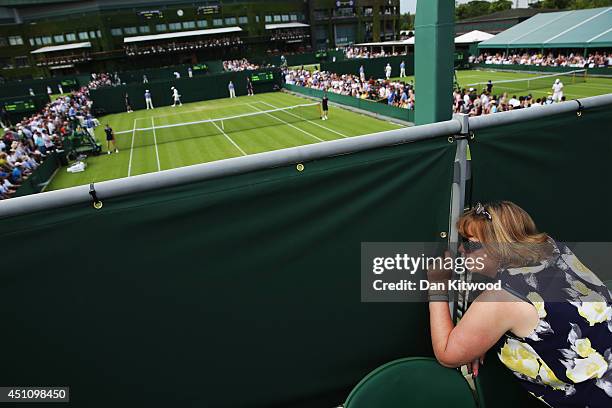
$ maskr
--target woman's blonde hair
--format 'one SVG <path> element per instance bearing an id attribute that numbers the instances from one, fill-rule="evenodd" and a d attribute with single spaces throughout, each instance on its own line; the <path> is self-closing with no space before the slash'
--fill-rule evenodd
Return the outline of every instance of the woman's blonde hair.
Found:
<path id="1" fill-rule="evenodd" d="M 501 201 L 483 204 L 479 211 L 475 208 L 468 211 L 461 216 L 457 223 L 459 233 L 464 237 L 469 238 L 473 237 L 482 243 L 487 253 L 499 260 L 501 267 L 522 267 L 540 262 L 551 255 L 553 247 L 546 233 L 539 232 L 533 220 L 526 211 L 511 201 Z"/>

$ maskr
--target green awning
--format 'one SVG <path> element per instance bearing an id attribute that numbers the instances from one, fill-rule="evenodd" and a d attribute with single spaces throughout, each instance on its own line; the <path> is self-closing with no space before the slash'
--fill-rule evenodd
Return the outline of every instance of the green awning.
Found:
<path id="1" fill-rule="evenodd" d="M 479 44 L 479 48 L 497 49 L 514 48 L 599 48 L 612 46 L 612 7 L 539 14 Z"/>

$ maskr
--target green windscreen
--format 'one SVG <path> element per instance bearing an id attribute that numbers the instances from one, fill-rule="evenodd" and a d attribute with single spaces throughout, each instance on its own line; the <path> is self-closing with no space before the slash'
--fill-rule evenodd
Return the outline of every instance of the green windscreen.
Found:
<path id="1" fill-rule="evenodd" d="M 612 112 L 608 106 L 602 108 L 587 110 L 580 116 L 573 114 L 565 114 L 476 131 L 474 141 L 470 144 L 473 173 L 473 201 L 511 200 L 523 207 L 534 219 L 540 230 L 547 232 L 556 239 L 569 242 L 612 242 L 612 219 L 609 215 L 612 191 L 609 187 L 612 176 L 610 161 L 612 154 L 612 134 L 609 129 L 612 118 Z"/>
<path id="2" fill-rule="evenodd" d="M 0 239 L 28 249 L 28 258 L 5 263 L 1 271 L 0 302 L 4 323 L 1 384 L 70 386 L 72 405 L 91 407 L 137 406 L 158 407 L 330 407 L 340 405 L 363 376 L 381 364 L 405 356 L 432 356 L 426 303 L 361 303 L 360 298 L 360 255 L 361 241 L 437 241 L 447 228 L 450 188 L 455 147 L 443 138 L 304 163 L 303 172 L 289 166 L 107 200 L 99 211 L 86 204 L 0 220 Z"/>

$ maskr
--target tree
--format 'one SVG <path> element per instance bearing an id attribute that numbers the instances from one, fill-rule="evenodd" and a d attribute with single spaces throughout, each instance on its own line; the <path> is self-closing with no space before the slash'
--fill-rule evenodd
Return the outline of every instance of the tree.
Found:
<path id="1" fill-rule="evenodd" d="M 530 3 L 529 7 L 538 9 L 538 8 L 561 9 L 583 9 L 603 7 L 608 7 L 612 6 L 612 0 L 542 0 L 534 3 Z"/>
<path id="2" fill-rule="evenodd" d="M 513 4 L 511 0 L 497 0 L 491 3 L 490 2 L 489 11 L 491 12 L 495 12 L 507 10 L 511 9 Z"/>
<path id="3" fill-rule="evenodd" d="M 490 4 L 488 1 L 478 0 L 474 0 L 465 4 L 461 4 L 456 6 L 456 19 L 461 20 L 469 18 L 476 17 L 484 15 L 489 14 L 490 10 Z"/>
<path id="4" fill-rule="evenodd" d="M 608 7 L 612 6 L 612 0 L 574 0 L 573 3 L 574 3 L 571 7 L 571 8 L 576 9 L 582 9 L 602 7 Z"/>
<path id="5" fill-rule="evenodd" d="M 414 30 L 414 16 L 412 15 L 408 12 L 409 13 L 404 13 L 400 15 L 400 30 Z"/>
<path id="6" fill-rule="evenodd" d="M 542 6 L 543 8 L 556 9 L 566 9 L 570 7 L 571 4 L 572 6 L 573 1 L 571 0 L 543 0 L 542 2 Z"/>

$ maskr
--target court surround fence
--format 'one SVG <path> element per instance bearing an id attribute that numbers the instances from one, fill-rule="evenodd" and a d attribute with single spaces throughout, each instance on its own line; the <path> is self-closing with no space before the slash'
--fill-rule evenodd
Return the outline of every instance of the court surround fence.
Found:
<path id="1" fill-rule="evenodd" d="M 371 58 L 357 58 L 341 60 L 334 62 L 326 62 L 320 64 L 320 70 L 341 74 L 348 74 L 359 75 L 359 70 L 360 66 L 364 66 L 364 71 L 366 78 L 385 78 L 385 68 L 388 62 L 392 68 L 392 77 L 398 77 L 400 73 L 400 63 L 404 60 L 406 69 L 406 76 L 414 75 L 414 54 L 407 55 L 394 56 Z"/>
<path id="2" fill-rule="evenodd" d="M 51 260 L 41 269 L 3 268 L 0 306 L 5 312 L 5 354 L 0 382 L 7 384 L 70 384 L 72 404 L 99 407 L 115 405 L 249 407 L 291 407 L 338 406 L 362 377 L 377 366 L 404 356 L 432 356 L 426 303 L 360 303 L 360 242 L 384 241 L 457 242 L 456 219 L 468 202 L 509 198 L 525 208 L 547 232 L 557 239 L 612 241 L 612 218 L 606 217 L 612 198 L 607 182 L 611 177 L 612 134 L 606 131 L 612 119 L 612 94 L 540 107 L 471 118 L 462 115 L 448 121 L 246 156 L 12 199 L 0 203 L 0 238 L 34 247 L 37 259 Z M 536 407 L 540 405 L 504 374 L 493 352 L 479 374 L 480 407 Z M 435 382 L 415 393 L 442 393 L 445 385 Z M 100 383 L 114 391 L 100 393 Z M 104 204 L 93 209 L 94 198 Z M 472 160 L 466 160 L 468 143 Z"/>
<path id="3" fill-rule="evenodd" d="M 75 75 L 10 81 L 0 84 L 0 97 L 20 97 L 29 94 L 30 87 L 36 95 L 47 95 L 47 86 L 51 87 L 52 93 L 55 94 L 59 93 L 59 84 L 65 93 L 76 90 L 88 85 L 91 80 L 89 73 Z M 188 68 L 192 66 L 194 76 L 199 77 L 199 76 L 224 72 L 223 64 L 221 60 L 210 60 L 201 62 L 197 64 L 182 64 L 171 66 L 157 68 L 135 69 L 122 71 L 118 73 L 122 83 L 131 84 L 141 84 L 145 74 L 150 82 L 171 80 L 174 76 L 174 71 L 179 72 L 182 77 L 188 77 Z"/>
<path id="4" fill-rule="evenodd" d="M 564 67 L 544 66 L 509 64 L 470 64 L 470 67 L 483 70 L 491 69 L 490 70 L 514 71 L 525 72 L 534 72 L 538 73 L 547 72 L 554 73 L 567 72 L 582 69 L 581 67 Z M 612 68 L 585 68 L 587 71 L 587 75 L 612 76 Z"/>
<path id="5" fill-rule="evenodd" d="M 414 111 L 393 106 L 387 104 L 365 99 L 358 98 L 346 95 L 340 95 L 329 91 L 327 94 L 330 102 L 349 107 L 360 109 L 378 115 L 401 120 L 407 122 L 414 122 Z M 316 89 L 290 84 L 284 84 L 283 87 L 292 92 L 320 100 L 324 96 L 324 91 Z"/>
<path id="6" fill-rule="evenodd" d="M 15 194 L 16 197 L 39 193 L 44 190 L 54 174 L 61 166 L 60 157 L 60 153 L 51 152 L 44 160 L 41 164 L 22 184 L 17 190 Z"/>
<path id="7" fill-rule="evenodd" d="M 64 93 L 79 89 L 79 88 L 84 85 L 82 76 L 60 76 L 62 77 L 33 79 L 17 81 L 10 81 L 0 84 L 0 97 L 6 98 L 13 97 L 20 97 L 30 95 L 30 88 L 37 95 L 47 96 L 48 94 L 47 85 L 51 88 L 53 94 L 58 94 L 60 84 Z"/>
<path id="8" fill-rule="evenodd" d="M 176 87 L 179 91 L 183 103 L 214 99 L 225 98 L 229 97 L 228 85 L 230 80 L 234 83 L 236 96 L 247 95 L 246 79 L 256 73 L 261 72 L 272 72 L 274 79 L 270 81 L 253 83 L 255 93 L 269 92 L 281 86 L 281 74 L 278 68 L 265 69 L 248 71 L 228 72 L 198 76 L 191 78 L 183 76 L 179 79 L 173 79 L 154 81 L 146 84 L 138 83 L 96 89 L 89 91 L 94 104 L 94 109 L 102 109 L 105 114 L 121 112 L 126 112 L 125 93 L 129 95 L 132 108 L 135 110 L 146 109 L 144 95 L 147 89 L 152 95 L 152 100 L 155 107 L 171 105 L 173 103 L 171 87 Z"/>

